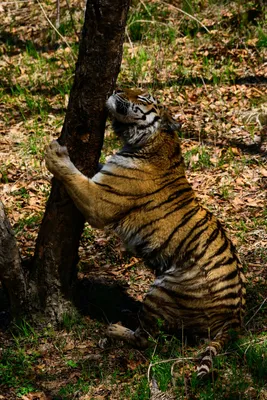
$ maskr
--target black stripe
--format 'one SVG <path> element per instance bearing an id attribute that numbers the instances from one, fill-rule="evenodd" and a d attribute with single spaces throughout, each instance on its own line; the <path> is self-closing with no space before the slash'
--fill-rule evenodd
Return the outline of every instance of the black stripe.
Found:
<path id="1" fill-rule="evenodd" d="M 140 180 L 140 178 L 132 177 L 124 175 L 122 175 L 110 172 L 110 171 L 105 170 L 101 170 L 100 172 L 101 174 L 111 176 L 115 178 L 121 178 L 131 180 Z"/>
<path id="2" fill-rule="evenodd" d="M 191 198 L 188 198 L 184 201 L 178 203 L 178 204 L 173 210 L 168 212 L 165 216 L 173 213 L 184 207 L 185 207 L 195 200 L 194 197 L 189 197 Z M 156 208 L 158 208 L 158 206 L 154 206 L 153 208 L 149 208 L 148 211 L 150 211 Z"/>
<path id="3" fill-rule="evenodd" d="M 185 259 L 188 254 L 192 252 L 193 251 L 189 249 L 189 246 L 203 234 L 208 228 L 209 227 L 206 227 L 201 230 L 187 243 L 186 248 L 183 253 L 183 259 Z M 180 253 L 186 242 L 192 233 L 192 232 L 182 240 L 179 245 L 176 249 L 174 254 L 176 258 L 177 257 L 179 253 Z"/>
<path id="4" fill-rule="evenodd" d="M 224 253 L 224 251 L 228 248 L 229 242 L 226 237 L 224 237 L 224 241 L 223 245 L 221 245 L 218 249 L 213 255 L 213 257 L 216 257 Z"/>
<path id="5" fill-rule="evenodd" d="M 237 299 L 237 293 L 235 292 L 228 292 L 230 293 L 226 293 L 226 294 L 219 297 L 219 301 L 222 301 L 226 299 L 235 299 L 233 300 Z M 215 293 L 217 294 L 220 292 L 216 293 L 218 292 Z"/>
<path id="6" fill-rule="evenodd" d="M 141 210 L 142 208 L 147 206 L 149 204 L 153 202 L 153 200 L 150 200 L 146 201 L 146 202 L 139 205 L 137 205 L 133 207 L 128 210 L 127 209 L 127 214 L 133 212 Z"/>
<path id="7" fill-rule="evenodd" d="M 157 193 L 158 193 L 167 187 L 171 186 L 175 183 L 181 179 L 181 177 L 180 177 L 173 179 L 174 180 L 168 182 L 164 185 L 163 185 L 159 188 L 153 192 L 148 193 L 147 195 L 153 195 Z"/>
<path id="8" fill-rule="evenodd" d="M 189 198 L 187 197 L 186 196 L 186 201 L 183 201 L 180 199 L 177 204 L 177 202 L 174 203 L 174 205 L 176 204 L 178 205 L 171 210 L 166 213 L 165 212 L 165 217 L 169 216 L 169 215 L 174 213 L 178 210 L 184 207 L 185 207 L 186 204 L 190 204 L 191 202 L 195 200 L 195 198 L 190 196 Z M 180 194 L 182 195 L 185 193 Z"/>
<path id="9" fill-rule="evenodd" d="M 158 228 L 154 228 L 146 234 L 141 238 L 142 242 L 134 246 L 136 253 L 144 257 L 149 255 L 150 257 L 151 252 L 148 253 L 143 251 L 148 244 L 149 246 L 150 240 L 146 240 L 146 239 L 151 237 L 157 230 L 158 232 Z M 128 243 L 132 240 L 130 239 L 136 235 L 132 235 L 127 241 Z"/>
<path id="10" fill-rule="evenodd" d="M 141 151 L 137 152 L 138 151 L 131 151 L 133 152 L 127 151 L 122 150 L 118 152 L 117 151 L 116 155 L 121 156 L 127 158 L 134 158 L 149 159 L 153 157 L 154 155 L 154 154 L 142 152 Z"/>
<path id="11" fill-rule="evenodd" d="M 133 108 L 133 110 L 134 112 L 139 111 L 144 115 L 142 116 L 146 116 L 154 112 L 156 114 L 157 114 L 157 110 L 153 107 L 146 112 L 141 109 L 138 105 L 135 105 Z M 136 120 L 139 120 L 144 118 L 136 118 Z M 143 105 L 141 102 L 140 105 Z"/>
<path id="12" fill-rule="evenodd" d="M 216 304 L 212 304 L 206 305 L 201 304 L 201 300 L 205 300 L 205 295 L 201 298 L 187 296 L 185 293 L 176 293 L 171 290 L 166 289 L 162 290 L 180 307 L 177 307 L 177 315 L 179 315 L 179 311 L 189 310 L 196 314 L 196 321 L 197 319 L 197 315 L 201 316 L 198 312 L 202 311 L 207 314 L 216 311 L 214 318 L 217 320 L 218 312 L 225 317 L 225 314 L 229 313 L 230 310 L 236 310 L 240 305 L 231 303 L 229 304 L 224 304 L 223 298 L 217 300 Z M 173 309 L 173 303 L 163 302 L 162 296 L 160 296 L 160 292 L 159 288 L 162 289 L 162 287 L 155 286 L 156 290 L 149 293 L 149 301 L 162 308 L 162 305 L 166 304 L 170 304 Z M 187 304 L 191 301 L 191 304 Z M 181 300 L 181 302 L 178 301 Z"/>
<path id="13" fill-rule="evenodd" d="M 181 178 L 177 178 L 172 181 L 161 187 L 152 192 L 147 193 L 135 194 L 130 193 L 132 194 L 120 192 L 119 193 L 118 189 L 114 188 L 107 184 L 99 183 L 101 182 L 93 182 L 96 184 L 102 187 L 108 192 L 113 194 L 117 196 L 124 196 L 130 198 L 135 198 L 139 199 L 153 195 L 159 192 L 169 186 L 173 185 L 176 181 L 180 179 Z M 179 209 L 180 208 L 184 206 L 182 205 L 177 207 L 174 211 Z M 149 209 L 148 211 L 150 211 L 157 207 L 158 206 L 154 206 L 154 207 Z M 195 198 L 190 198 L 188 204 Z"/>
<path id="14" fill-rule="evenodd" d="M 206 213 L 205 217 L 204 217 L 196 223 L 194 227 L 190 230 L 189 234 L 185 237 L 176 250 L 175 253 L 180 251 L 183 245 L 185 244 L 186 240 L 188 240 L 195 231 L 197 229 L 201 227 L 209 221 L 210 217 L 210 213 L 206 211 Z M 188 242 L 186 248 L 189 249 L 189 246 L 201 236 L 209 227 L 210 226 L 206 226 L 205 228 L 196 233 L 194 237 Z"/>
<path id="15" fill-rule="evenodd" d="M 185 300 L 198 301 L 201 299 L 193 295 L 189 295 L 188 293 L 175 292 L 177 291 L 170 289 L 163 286 L 156 285 L 152 285 L 152 287 L 154 287 L 159 291 L 161 291 L 166 294 L 170 297 L 175 300 L 180 300 L 178 299 Z M 164 280 L 163 283 L 164 285 Z"/>
<path id="16" fill-rule="evenodd" d="M 227 316 L 225 312 L 221 312 L 217 311 L 213 313 L 210 313 L 210 329 L 212 334 L 217 333 L 222 329 L 226 331 L 226 332 L 233 327 L 240 327 L 240 320 L 234 312 L 230 317 L 229 313 Z M 225 321 L 227 317 L 227 326 L 225 326 Z"/>
<path id="17" fill-rule="evenodd" d="M 98 182 L 93 182 L 97 185 L 100 186 L 109 190 L 113 190 L 113 188 L 109 185 Z"/>
<path id="18" fill-rule="evenodd" d="M 106 165 L 108 164 L 112 164 L 116 166 L 121 169 L 125 169 L 130 172 L 133 168 L 128 167 L 119 163 L 118 161 L 114 161 L 110 160 Z M 148 172 L 143 170 L 144 169 L 140 169 L 136 167 L 134 167 L 134 171 L 137 172 L 135 171 L 141 172 L 147 175 L 149 175 L 149 173 Z"/>
<path id="19" fill-rule="evenodd" d="M 141 103 L 139 104 L 143 104 L 144 101 L 146 104 L 152 104 L 152 101 L 151 101 L 147 98 L 143 96 L 139 95 L 141 96 L 137 96 L 137 98 L 141 100 Z"/>
<path id="20" fill-rule="evenodd" d="M 162 176 L 162 178 L 166 178 L 165 177 L 170 175 L 171 174 L 170 170 L 174 170 L 182 165 L 183 165 L 183 159 L 181 155 L 181 151 L 180 146 L 177 146 L 176 150 L 174 152 L 170 157 L 170 159 L 174 161 L 173 164 L 172 162 L 168 168 L 167 172 L 165 172 Z M 188 181 L 187 181 L 185 176 L 183 175 L 184 178 L 187 184 L 188 184 Z M 178 159 L 175 161 L 173 160 Z"/>
<path id="21" fill-rule="evenodd" d="M 152 258 L 157 255 L 157 254 L 162 252 L 162 250 L 166 249 L 169 243 L 173 237 L 181 227 L 185 225 L 199 210 L 200 207 L 197 205 L 186 213 L 184 214 L 182 222 L 174 228 L 174 229 L 167 239 L 162 245 L 155 249 L 150 253 L 150 255 Z"/>
<path id="22" fill-rule="evenodd" d="M 229 258 L 225 257 L 222 259 L 218 261 L 213 265 L 209 271 L 212 271 L 217 269 L 221 267 L 222 266 L 229 265 L 233 264 L 236 260 L 234 257 L 230 256 Z M 203 267 L 207 267 L 206 266 L 211 263 L 209 262 L 204 264 Z"/>
<path id="23" fill-rule="evenodd" d="M 212 365 L 212 356 L 208 353 L 203 356 L 205 357 L 210 357 L 210 359 L 201 360 L 201 362 L 197 372 L 197 374 L 200 374 L 202 371 L 203 369 L 203 374 L 205 371 L 205 374 L 209 373 L 204 366 L 206 366 L 210 369 Z"/>
<path id="24" fill-rule="evenodd" d="M 139 227 L 136 231 L 135 229 L 131 235 L 130 235 L 128 240 L 130 240 L 135 236 L 139 234 L 142 230 L 158 221 L 164 218 L 165 217 L 160 217 L 158 218 L 140 226 Z M 142 240 L 143 239 L 149 236 L 152 236 L 152 231 L 151 231 L 146 234 L 147 235 L 142 236 Z M 154 228 L 154 232 L 156 231 Z"/>
<path id="25" fill-rule="evenodd" d="M 171 235 L 172 236 L 183 226 L 199 211 L 200 207 L 197 205 L 186 213 L 184 214 L 182 222 L 178 225 L 177 225 L 175 229 Z"/>
<path id="26" fill-rule="evenodd" d="M 230 310 L 228 309 L 234 310 L 238 308 L 238 304 L 234 304 L 232 303 L 228 304 L 224 304 L 221 300 L 220 298 L 217 302 L 217 304 L 211 305 L 210 304 L 207 308 L 206 306 L 207 311 L 211 310 L 215 310 L 218 309 L 219 311 L 226 310 L 224 311 Z"/>
<path id="27" fill-rule="evenodd" d="M 119 215 L 128 214 L 132 212 L 138 211 L 152 202 L 152 200 L 150 200 L 146 202 L 139 205 L 133 207 L 124 211 L 124 210 L 117 209 L 116 215 Z M 101 197 L 101 201 L 103 201 L 111 205 L 118 207 L 118 203 L 105 198 L 106 197 Z"/>
<path id="28" fill-rule="evenodd" d="M 191 188 L 191 187 L 187 188 L 183 188 L 180 190 L 175 191 L 175 192 L 168 196 L 168 198 L 162 202 L 158 204 L 157 204 L 149 209 L 149 211 L 151 211 L 155 209 L 157 209 L 167 204 L 176 200 L 181 196 L 186 193 L 192 192 L 193 195 L 193 192 Z M 191 200 L 194 198 L 190 198 Z"/>
<path id="29" fill-rule="evenodd" d="M 117 196 L 123 196 L 127 197 L 134 198 L 142 197 L 142 195 L 137 195 L 139 194 L 134 195 L 126 193 L 119 192 L 116 188 L 114 188 L 107 184 L 105 184 L 98 182 L 95 181 L 94 183 L 99 186 L 100 186 L 104 188 L 106 192 L 111 193 Z"/>
<path id="30" fill-rule="evenodd" d="M 201 230 L 188 242 L 186 246 L 189 251 L 192 251 L 189 248 L 196 240 L 200 238 L 205 231 L 207 231 L 208 227 L 207 225 L 206 227 L 205 227 Z"/>
<path id="31" fill-rule="evenodd" d="M 205 245 L 204 249 L 196 256 L 195 261 L 197 262 L 206 254 L 207 250 L 211 243 L 215 241 L 217 238 L 220 232 L 220 231 L 217 227 L 212 233 L 206 242 Z M 213 258 L 213 255 L 209 257 L 212 258 Z M 211 261 L 209 261 L 205 264 L 207 264 Z"/>
<path id="32" fill-rule="evenodd" d="M 97 185 L 103 187 L 106 191 L 106 192 L 114 194 L 116 196 L 121 196 L 126 197 L 132 199 L 141 199 L 151 194 L 149 193 L 150 194 L 145 193 L 137 194 L 119 192 L 117 188 L 114 188 L 107 184 L 100 183 L 98 182 L 93 182 Z"/>
<path id="33" fill-rule="evenodd" d="M 160 117 L 159 116 L 155 116 L 153 120 L 149 123 L 145 125 L 138 125 L 138 131 L 141 130 L 145 130 L 150 127 L 154 125 L 154 123 L 160 119 Z"/>
<path id="34" fill-rule="evenodd" d="M 226 275 L 222 278 L 222 281 L 232 280 L 237 277 L 238 273 L 237 269 L 235 269 L 235 270 Z"/>
<path id="35" fill-rule="evenodd" d="M 154 315 L 154 319 L 155 318 L 159 316 L 158 311 L 160 312 L 161 311 L 155 303 L 156 309 L 150 304 L 149 304 L 144 301 L 143 305 L 142 306 L 143 310 L 142 311 L 142 315 L 144 312 L 145 317 L 141 319 L 143 320 L 149 316 Z M 154 306 L 154 303 L 153 304 Z"/>
<path id="36" fill-rule="evenodd" d="M 156 114 L 158 114 L 158 110 L 154 107 L 153 107 L 145 113 L 144 114 L 144 115 L 148 115 L 153 112 Z"/>
<path id="37" fill-rule="evenodd" d="M 176 181 L 180 179 L 180 178 L 181 177 L 177 178 L 163 186 L 162 186 L 154 191 L 153 192 L 137 194 L 131 194 L 119 192 L 118 193 L 117 189 L 112 188 L 110 185 L 104 184 L 97 182 L 93 182 L 101 186 L 107 188 L 107 191 L 119 196 L 124 196 L 132 198 L 141 198 L 153 195 L 161 191 L 167 187 L 173 185 Z M 152 209 L 148 210 L 149 211 Z"/>
<path id="38" fill-rule="evenodd" d="M 170 170 L 171 169 L 173 170 L 182 165 L 180 164 L 183 164 L 183 160 L 181 157 L 180 159 L 176 161 L 176 162 L 169 166 L 171 167 L 167 168 Z M 165 177 L 167 175 L 171 172 L 166 172 L 168 173 L 164 174 Z"/>
<path id="39" fill-rule="evenodd" d="M 132 141 L 134 141 L 134 145 L 135 145 L 139 144 L 142 140 L 147 134 L 146 130 L 141 136 L 133 135 L 131 138 Z"/>
<path id="40" fill-rule="evenodd" d="M 176 176 L 177 175 L 175 174 L 171 174 L 171 180 L 170 178 L 170 174 L 168 174 L 168 178 L 166 179 L 161 179 L 160 183 L 161 185 L 165 185 L 166 183 L 174 181 L 173 180 L 173 175 L 174 177 L 175 175 L 177 179 L 182 180 L 182 183 L 178 185 L 180 186 L 181 184 L 185 185 L 190 186 L 184 175 L 183 175 Z"/>
<path id="41" fill-rule="evenodd" d="M 145 113 L 138 105 L 134 105 L 134 107 L 132 108 L 134 112 L 139 111 L 141 112 L 141 114 L 145 115 Z M 137 120 L 142 119 L 140 118 L 134 118 Z M 142 104 L 141 102 L 140 104 Z"/>
<path id="42" fill-rule="evenodd" d="M 215 241 L 221 232 L 220 229 L 216 228 L 214 230 L 208 239 L 206 243 L 206 248 L 210 246 L 212 242 L 213 243 Z"/>
<path id="43" fill-rule="evenodd" d="M 154 222 L 158 222 L 160 220 L 164 219 L 168 216 L 176 211 L 177 210 L 173 210 L 171 211 L 170 211 L 166 213 L 165 213 L 163 217 L 160 217 L 154 220 L 153 221 L 141 226 L 138 230 L 137 233 L 141 231 L 144 228 L 154 223 Z M 152 234 L 153 233 L 149 232 L 144 236 L 142 237 L 145 238 L 151 236 Z M 154 232 L 157 230 L 155 229 L 152 231 Z M 181 226 L 183 226 L 183 224 L 178 225 Z M 182 205 L 178 206 L 181 207 L 181 206 Z M 158 251 L 157 248 L 156 251 Z"/>

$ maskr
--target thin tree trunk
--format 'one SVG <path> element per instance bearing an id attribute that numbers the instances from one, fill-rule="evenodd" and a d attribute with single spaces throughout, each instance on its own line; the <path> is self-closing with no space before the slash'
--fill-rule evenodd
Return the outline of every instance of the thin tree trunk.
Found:
<path id="1" fill-rule="evenodd" d="M 61 144 L 67 145 L 71 159 L 82 172 L 89 176 L 93 176 L 97 168 L 102 145 L 106 118 L 105 102 L 107 97 L 113 90 L 120 68 L 125 26 L 130 0 L 88 0 L 87 5 L 73 87 L 70 94 L 70 98 L 61 136 L 59 140 Z M 71 308 L 71 294 L 76 275 L 76 266 L 78 259 L 78 251 L 79 241 L 84 225 L 84 218 L 75 207 L 61 183 L 53 179 L 52 188 L 38 236 L 33 263 L 29 271 L 28 292 L 28 304 L 32 314 L 48 316 L 52 320 L 57 321 L 61 320 L 63 314 Z"/>
<path id="2" fill-rule="evenodd" d="M 11 312 L 16 313 L 17 310 L 25 311 L 27 292 L 25 274 L 22 268 L 21 260 L 14 233 L 12 230 L 10 223 L 5 213 L 3 204 L 0 200 L 0 280 L 5 287 L 9 295 L 11 307 Z"/>

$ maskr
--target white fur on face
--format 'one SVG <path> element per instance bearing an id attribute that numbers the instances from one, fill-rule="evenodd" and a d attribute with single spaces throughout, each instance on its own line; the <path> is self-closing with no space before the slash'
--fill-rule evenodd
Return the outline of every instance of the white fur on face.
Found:
<path id="1" fill-rule="evenodd" d="M 111 95 L 108 99 L 106 103 L 108 110 L 114 115 L 116 112 L 116 100 L 114 95 Z"/>
<path id="2" fill-rule="evenodd" d="M 137 125 L 143 125 L 144 121 L 142 118 L 147 111 L 147 106 L 143 104 L 138 104 L 138 105 L 126 100 L 121 100 L 116 94 L 110 96 L 107 101 L 106 105 L 109 110 L 114 117 L 119 121 L 123 123 L 133 123 Z M 154 116 L 153 112 L 152 114 L 146 115 L 146 125 L 153 121 Z M 118 106 L 118 102 L 120 102 L 121 107 L 125 109 L 125 115 L 117 111 Z"/>

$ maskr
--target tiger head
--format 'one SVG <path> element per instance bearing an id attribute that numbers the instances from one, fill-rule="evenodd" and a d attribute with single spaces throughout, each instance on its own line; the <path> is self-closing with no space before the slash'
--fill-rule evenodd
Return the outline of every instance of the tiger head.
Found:
<path id="1" fill-rule="evenodd" d="M 169 114 L 164 107 L 160 105 L 154 97 L 146 92 L 139 89 L 135 90 L 129 89 L 117 90 L 111 95 L 107 101 L 107 106 L 113 117 L 113 128 L 116 133 L 123 138 L 126 143 L 137 146 L 141 146 L 147 143 L 159 133 L 162 131 L 174 131 L 178 130 L 180 126 Z"/>

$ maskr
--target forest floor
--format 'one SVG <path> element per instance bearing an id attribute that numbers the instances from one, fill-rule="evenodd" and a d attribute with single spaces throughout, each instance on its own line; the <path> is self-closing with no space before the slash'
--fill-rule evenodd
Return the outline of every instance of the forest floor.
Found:
<path id="1" fill-rule="evenodd" d="M 197 348 L 183 345 L 178 339 L 164 335 L 146 351 L 138 351 L 116 342 L 102 346 L 107 324 L 121 318 L 134 325 L 138 308 L 154 276 L 146 269 L 140 260 L 126 253 L 118 240 L 109 232 L 97 231 L 86 225 L 81 243 L 78 273 L 81 284 L 87 285 L 92 300 L 76 315 L 66 315 L 61 327 L 55 329 L 49 325 L 40 330 L 25 321 L 17 326 L 6 326 L 6 302 L 0 303 L 0 399 L 44 400 L 49 399 L 149 399 L 147 373 L 150 369 L 163 391 L 173 389 L 177 399 L 267 399 L 267 83 L 267 44 L 266 13 L 252 2 L 233 1 L 225 3 L 213 1 L 145 1 L 134 3 L 130 11 L 119 84 L 131 87 L 146 87 L 167 106 L 182 125 L 181 142 L 187 169 L 187 176 L 202 203 L 216 214 L 226 227 L 239 251 L 247 279 L 247 309 L 244 332 L 216 361 L 217 377 L 201 386 L 196 383 L 194 368 L 195 364 L 186 358 L 196 356 Z M 73 78 L 78 48 L 78 33 L 82 26 L 84 2 L 77 0 L 60 2 L 59 36 L 47 21 L 55 24 L 56 2 L 47 0 L 43 2 L 1 2 L 0 7 L 1 18 L 0 59 L 0 172 L 1 196 L 16 235 L 22 258 L 33 256 L 36 237 L 50 189 L 51 176 L 45 168 L 43 157 L 45 145 L 60 134 Z M 102 157 L 102 162 L 119 147 L 119 141 L 113 136 L 108 122 Z M 172 359 L 177 360 L 176 369 L 171 370 Z M 185 12 L 194 16 L 199 22 L 187 16 Z"/>

